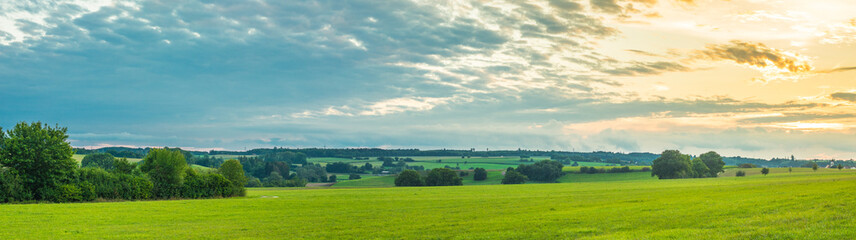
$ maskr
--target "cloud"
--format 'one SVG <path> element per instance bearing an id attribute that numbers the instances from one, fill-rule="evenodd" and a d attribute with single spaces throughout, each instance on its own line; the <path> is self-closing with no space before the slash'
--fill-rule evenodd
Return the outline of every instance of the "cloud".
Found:
<path id="1" fill-rule="evenodd" d="M 797 80 L 810 73 L 814 68 L 809 58 L 792 52 L 768 47 L 762 43 L 753 43 L 734 40 L 727 44 L 712 44 L 708 45 L 706 50 L 702 50 L 697 52 L 699 58 L 714 60 L 721 60 L 732 61 L 739 64 L 751 67 L 760 71 L 764 74 L 763 81 L 772 80 L 781 80 L 786 79 L 793 80 Z"/>
<path id="2" fill-rule="evenodd" d="M 690 68 L 681 64 L 672 62 L 658 61 L 660 62 L 634 62 L 629 66 L 619 68 L 603 70 L 604 72 L 611 75 L 622 76 L 651 75 L 656 75 L 665 72 L 680 72 L 689 71 Z"/>
<path id="3" fill-rule="evenodd" d="M 846 92 L 838 92 L 830 95 L 831 98 L 837 100 L 841 100 L 845 101 L 856 102 L 856 93 Z"/>

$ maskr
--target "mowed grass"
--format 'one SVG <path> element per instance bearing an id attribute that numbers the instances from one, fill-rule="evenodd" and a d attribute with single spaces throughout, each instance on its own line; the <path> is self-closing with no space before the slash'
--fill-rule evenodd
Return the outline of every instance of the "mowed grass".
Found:
<path id="1" fill-rule="evenodd" d="M 616 239 L 850 239 L 856 235 L 856 202 L 856 171 L 841 171 L 778 173 L 751 176 L 698 179 L 605 181 L 574 183 L 438 187 L 359 188 L 353 189 L 250 189 L 246 198 L 165 201 L 0 205 L 0 222 L 4 223 L 0 239 L 78 239 L 83 238 L 116 239 L 250 239 L 262 238 L 289 239 Z"/>

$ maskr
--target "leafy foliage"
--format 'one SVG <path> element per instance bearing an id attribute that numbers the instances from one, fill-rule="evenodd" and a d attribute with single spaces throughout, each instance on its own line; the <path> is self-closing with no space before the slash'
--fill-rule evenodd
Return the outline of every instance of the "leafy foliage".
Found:
<path id="1" fill-rule="evenodd" d="M 479 181 L 486 180 L 487 178 L 487 173 L 486 169 L 482 168 L 475 168 L 474 170 L 474 174 L 473 178 L 475 181 Z"/>
<path id="2" fill-rule="evenodd" d="M 85 156 L 81 163 L 82 167 L 96 167 L 101 168 L 107 170 L 112 170 L 114 167 L 115 160 L 113 156 L 108 153 L 93 153 Z"/>
<path id="3" fill-rule="evenodd" d="M 246 196 L 246 191 L 244 187 L 247 182 L 242 165 L 236 160 L 232 159 L 226 161 L 222 163 L 219 169 L 219 173 L 223 175 L 226 179 L 230 181 L 230 190 L 228 196 Z"/>
<path id="4" fill-rule="evenodd" d="M 395 186 L 424 186 L 425 182 L 417 171 L 413 170 L 405 170 L 398 174 L 398 175 L 395 179 Z"/>
<path id="5" fill-rule="evenodd" d="M 525 183 L 528 179 L 526 175 L 520 173 L 510 168 L 506 170 L 505 175 L 502 180 L 500 184 L 521 184 Z"/>
<path id="6" fill-rule="evenodd" d="M 154 186 L 152 193 L 155 198 L 164 198 L 164 199 L 180 197 L 183 186 L 184 176 L 188 167 L 184 154 L 177 150 L 163 149 L 152 149 L 144 159 L 141 168 L 142 171 L 148 174 L 151 179 Z"/>
<path id="7" fill-rule="evenodd" d="M 435 168 L 430 171 L 427 176 L 425 180 L 425 186 L 451 186 L 462 185 L 462 178 L 454 171 L 450 169 L 444 168 Z"/>
<path id="8" fill-rule="evenodd" d="M 522 164 L 517 167 L 516 171 L 522 174 L 526 175 L 529 180 L 541 182 L 555 182 L 558 178 L 562 176 L 563 164 L 557 161 L 543 160 L 530 165 L 524 165 Z"/>
<path id="9" fill-rule="evenodd" d="M 29 124 L 22 122 L 7 132 L 0 131 L 0 139 L 2 143 L 0 147 L 0 165 L 9 168 L 19 179 L 25 191 L 32 193 L 36 200 L 52 200 L 59 195 L 57 188 L 71 182 L 73 172 L 77 167 L 77 162 L 72 158 L 73 150 L 67 140 L 67 128 L 53 127 L 37 122 Z"/>
<path id="10" fill-rule="evenodd" d="M 698 157 L 705 165 L 708 169 L 708 176 L 712 177 L 716 177 L 719 173 L 724 172 L 723 168 L 725 165 L 725 163 L 720 155 L 713 151 L 711 151 L 706 153 L 702 154 Z"/>
<path id="11" fill-rule="evenodd" d="M 690 160 L 690 156 L 682 154 L 677 150 L 666 150 L 661 155 L 661 156 L 654 160 L 652 166 L 652 176 L 658 176 L 659 179 L 667 179 L 684 178 L 692 175 L 692 169 Z"/>

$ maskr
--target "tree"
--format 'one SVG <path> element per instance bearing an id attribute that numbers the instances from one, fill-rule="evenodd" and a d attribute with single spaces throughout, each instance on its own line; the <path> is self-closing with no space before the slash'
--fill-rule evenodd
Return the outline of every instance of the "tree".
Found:
<path id="1" fill-rule="evenodd" d="M 128 158 L 120 158 L 118 159 L 114 159 L 113 167 L 114 165 L 113 171 L 119 173 L 126 174 L 130 174 L 134 171 L 135 165 L 131 163 L 126 159 Z"/>
<path id="2" fill-rule="evenodd" d="M 789 173 L 793 172 L 792 171 L 792 167 L 789 167 L 788 170 Z"/>
<path id="3" fill-rule="evenodd" d="M 766 176 L 768 173 L 769 175 L 770 170 L 767 168 L 762 168 L 761 171 L 762 174 Z"/>
<path id="4" fill-rule="evenodd" d="M 222 163 L 218 170 L 226 179 L 230 181 L 230 188 L 231 192 L 230 196 L 245 196 L 246 192 L 244 187 L 247 183 L 247 179 L 244 174 L 243 166 L 238 161 L 234 159 L 230 159 Z"/>
<path id="5" fill-rule="evenodd" d="M 725 163 L 720 155 L 713 151 L 711 151 L 706 153 L 702 154 L 698 157 L 704 163 L 708 169 L 708 176 L 712 177 L 716 177 L 719 173 L 724 172 L 723 168 L 725 165 Z"/>
<path id="6" fill-rule="evenodd" d="M 328 178 L 328 182 L 333 182 L 333 183 L 337 182 L 337 175 L 334 174 L 334 175 L 329 176 Z"/>
<path id="7" fill-rule="evenodd" d="M 457 175 L 453 170 L 446 168 L 433 168 L 428 174 L 425 180 L 425 186 L 449 186 L 462 185 L 462 178 Z"/>
<path id="8" fill-rule="evenodd" d="M 757 165 L 749 163 L 742 163 L 744 164 L 739 164 L 738 167 L 741 168 L 757 168 Z"/>
<path id="9" fill-rule="evenodd" d="M 142 161 L 141 170 L 149 175 L 152 181 L 153 185 L 152 193 L 155 198 L 172 198 L 181 196 L 181 190 L 183 186 L 184 176 L 188 167 L 185 159 L 185 155 L 179 150 L 161 149 L 151 149 Z"/>
<path id="10" fill-rule="evenodd" d="M 559 162 L 550 160 L 543 160 L 533 164 L 527 165 L 522 164 L 517 167 L 516 171 L 522 174 L 526 175 L 529 180 L 543 182 L 555 182 L 562 174 L 563 165 Z"/>
<path id="11" fill-rule="evenodd" d="M 506 170 L 505 175 L 501 181 L 501 184 L 521 184 L 526 183 L 524 182 L 528 180 L 527 176 L 520 173 L 512 169 L 507 171 Z"/>
<path id="12" fill-rule="evenodd" d="M 701 159 L 697 158 L 696 158 L 692 160 L 692 163 L 693 177 L 698 178 L 703 178 L 711 176 L 710 174 L 712 174 L 710 170 L 707 166 Z M 715 176 L 717 175 L 712 175 Z"/>
<path id="13" fill-rule="evenodd" d="M 812 167 L 813 171 L 817 172 L 816 171 L 818 170 L 818 166 L 817 163 L 812 163 Z"/>
<path id="14" fill-rule="evenodd" d="M 424 181 L 419 173 L 414 170 L 403 170 L 395 179 L 395 186 L 423 186 L 425 185 Z"/>
<path id="15" fill-rule="evenodd" d="M 267 187 L 280 187 L 284 185 L 284 180 L 282 176 L 277 172 L 272 172 L 268 177 L 264 179 L 264 183 L 263 185 Z"/>
<path id="16" fill-rule="evenodd" d="M 114 167 L 114 163 L 115 159 L 111 154 L 107 153 L 92 153 L 94 154 L 89 154 L 85 156 L 81 162 L 82 167 L 96 167 L 101 168 L 107 170 L 112 170 Z"/>
<path id="17" fill-rule="evenodd" d="M 681 154 L 678 150 L 666 150 L 656 159 L 652 163 L 652 176 L 658 176 L 659 179 L 665 179 L 684 178 L 690 176 L 692 171 L 691 167 L 690 158 L 688 155 Z"/>
<path id="18" fill-rule="evenodd" d="M 839 164 L 838 163 L 837 167 L 840 171 L 841 170 L 843 169 L 843 165 Z"/>
<path id="19" fill-rule="evenodd" d="M 737 176 L 735 177 L 743 177 L 745 176 L 745 172 L 741 170 L 739 171 L 737 171 L 735 175 Z"/>
<path id="20" fill-rule="evenodd" d="M 77 167 L 77 162 L 72 158 L 73 149 L 67 141 L 67 128 L 51 127 L 40 122 L 28 123 L 21 122 L 8 132 L 4 132 L 0 128 L 0 165 L 9 168 L 12 174 L 18 177 L 26 191 L 33 194 L 35 200 L 54 200 L 58 195 L 58 190 L 60 186 L 71 182 L 73 172 Z"/>
<path id="21" fill-rule="evenodd" d="M 474 170 L 474 174 L 473 178 L 475 181 L 479 181 L 486 180 L 487 178 L 487 173 L 486 169 L 482 168 L 475 168 Z"/>

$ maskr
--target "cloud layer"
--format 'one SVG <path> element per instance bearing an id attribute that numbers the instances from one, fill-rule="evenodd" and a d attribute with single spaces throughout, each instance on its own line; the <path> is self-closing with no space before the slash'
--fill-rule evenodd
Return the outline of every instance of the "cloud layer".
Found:
<path id="1" fill-rule="evenodd" d="M 777 83 L 809 84 L 818 77 L 846 78 L 856 63 L 825 61 L 815 56 L 829 53 L 793 47 L 788 43 L 736 39 L 731 41 L 699 37 L 697 30 L 728 36 L 712 27 L 683 21 L 657 22 L 677 16 L 674 9 L 691 12 L 719 5 L 719 1 L 592 0 L 462 1 L 281 1 L 215 2 L 195 0 L 165 1 L 14 1 L 0 7 L 0 123 L 8 127 L 18 121 L 42 121 L 69 126 L 75 146 L 137 145 L 232 149 L 248 147 L 295 146 L 465 148 L 469 147 L 629 151 L 660 151 L 665 148 L 713 149 L 732 154 L 764 156 L 785 151 L 800 139 L 821 139 L 826 135 L 840 140 L 805 144 L 803 156 L 832 153 L 847 155 L 842 143 L 853 130 L 854 117 L 841 113 L 855 110 L 851 92 L 832 81 L 832 92 L 806 92 L 787 98 L 766 98 L 779 90 L 768 89 L 754 96 L 733 97 L 731 92 L 677 91 L 680 84 L 700 80 L 741 82 L 731 88 L 744 88 L 752 77 L 775 89 Z M 821 46 L 848 46 L 853 35 L 847 21 L 840 21 L 813 40 Z M 783 139 L 767 144 L 760 139 Z"/>

